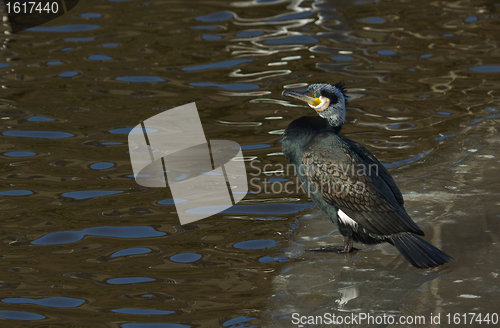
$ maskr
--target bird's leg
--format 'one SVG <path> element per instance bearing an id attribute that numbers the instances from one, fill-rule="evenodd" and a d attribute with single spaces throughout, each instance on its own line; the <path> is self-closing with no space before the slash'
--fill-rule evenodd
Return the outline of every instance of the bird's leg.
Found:
<path id="1" fill-rule="evenodd" d="M 345 236 L 344 237 L 344 245 L 343 249 L 339 250 L 338 253 L 348 253 L 352 251 L 353 249 L 353 239 L 349 237 Z"/>

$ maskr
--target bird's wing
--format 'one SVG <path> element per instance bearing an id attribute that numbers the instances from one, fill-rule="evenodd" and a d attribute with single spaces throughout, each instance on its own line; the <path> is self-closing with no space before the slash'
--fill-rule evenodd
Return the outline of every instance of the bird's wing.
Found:
<path id="1" fill-rule="evenodd" d="M 401 232 L 412 232 L 423 235 L 423 233 L 413 220 L 409 217 L 402 205 L 402 197 L 400 192 L 390 175 L 380 162 L 361 145 L 342 137 L 332 132 L 322 132 L 315 136 L 304 148 L 301 171 L 311 183 L 311 192 L 318 192 L 327 203 L 334 205 L 340 209 L 365 230 L 378 235 L 386 235 Z"/>
<path id="2" fill-rule="evenodd" d="M 404 204 L 404 200 L 402 195 L 400 191 L 389 172 L 387 170 L 382 163 L 380 163 L 376 157 L 363 146 L 360 144 L 347 138 L 340 136 L 342 140 L 352 147 L 352 148 L 361 158 L 364 162 L 373 164 L 377 165 L 378 169 L 378 174 L 387 184 L 392 191 L 397 201 L 402 205 Z"/>

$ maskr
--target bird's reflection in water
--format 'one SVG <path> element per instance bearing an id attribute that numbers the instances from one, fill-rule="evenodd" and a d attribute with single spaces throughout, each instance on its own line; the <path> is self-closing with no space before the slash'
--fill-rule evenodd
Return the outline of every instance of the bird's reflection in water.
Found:
<path id="1" fill-rule="evenodd" d="M 431 313 L 438 314 L 442 301 L 440 294 L 440 281 L 452 269 L 445 267 L 441 267 L 429 270 L 416 270 L 400 255 L 394 257 L 398 252 L 390 245 L 367 246 L 363 244 L 361 250 L 345 254 L 325 253 L 326 252 L 312 253 L 306 250 L 323 245 L 341 244 L 343 239 L 336 231 L 331 231 L 331 224 L 317 208 L 314 213 L 298 218 L 296 223 L 298 227 L 295 231 L 294 240 L 290 242 L 285 253 L 289 260 L 273 280 L 273 290 L 266 316 L 274 327 L 301 327 L 293 323 L 293 318 L 299 316 L 310 318 L 309 316 L 326 318 L 326 316 L 356 317 L 368 313 L 373 316 L 393 316 L 395 323 L 401 316 L 423 316 L 429 323 Z M 306 324 L 302 327 L 384 327 L 388 324 L 370 324 L 366 321 L 350 324 L 330 325 L 326 319 L 322 324 Z"/>
<path id="2" fill-rule="evenodd" d="M 440 304 L 439 291 L 439 278 L 447 274 L 446 269 L 430 270 L 425 271 L 412 269 L 405 263 L 401 261 L 401 267 L 393 267 L 370 269 L 357 269 L 354 264 L 356 255 L 340 255 L 342 259 L 330 261 L 306 261 L 293 264 L 284 269 L 282 273 L 276 277 L 274 283 L 275 291 L 269 309 L 273 327 L 289 327 L 294 326 L 294 318 L 307 317 L 304 327 L 338 327 L 339 325 L 329 324 L 332 317 L 357 318 L 368 314 L 365 309 L 370 309 L 369 314 L 374 317 L 392 316 L 396 324 L 401 316 L 410 317 L 423 316 L 429 323 L 431 313 L 437 313 Z M 366 320 L 343 323 L 340 327 L 385 327 L 388 323 L 372 324 Z M 312 315 L 314 322 L 309 321 Z"/>

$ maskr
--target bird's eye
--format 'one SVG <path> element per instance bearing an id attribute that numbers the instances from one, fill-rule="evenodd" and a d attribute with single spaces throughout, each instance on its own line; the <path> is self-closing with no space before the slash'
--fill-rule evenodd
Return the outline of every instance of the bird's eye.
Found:
<path id="1" fill-rule="evenodd" d="M 320 96 L 319 92 L 318 94 L 317 92 L 315 95 L 316 98 L 319 98 Z"/>

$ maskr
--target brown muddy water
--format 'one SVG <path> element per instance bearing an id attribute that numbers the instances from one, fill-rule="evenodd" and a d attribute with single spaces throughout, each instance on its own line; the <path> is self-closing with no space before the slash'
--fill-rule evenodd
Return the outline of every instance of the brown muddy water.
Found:
<path id="1" fill-rule="evenodd" d="M 499 319 L 500 275 L 499 153 L 500 103 L 499 3 L 495 1 L 213 1 L 152 1 L 86 0 L 62 17 L 34 29 L 0 37 L 0 141 L 0 326 L 5 327 L 121 327 L 125 328 L 248 327 L 386 327 L 495 326 Z M 408 212 L 426 233 L 426 239 L 454 257 L 457 261 L 433 270 L 416 270 L 389 245 L 357 245 L 361 250 L 347 255 L 308 253 L 306 249 L 342 243 L 342 237 L 304 194 L 297 190 L 294 174 L 287 169 L 280 142 L 282 132 L 293 119 L 313 113 L 311 109 L 281 97 L 282 88 L 304 88 L 311 83 L 335 83 L 343 80 L 351 97 L 343 134 L 363 144 L 388 167 L 403 193 Z M 126 137 L 131 128 L 158 112 L 195 101 L 208 139 L 236 140 L 242 147 L 251 190 L 237 206 L 197 222 L 180 226 L 168 188 L 143 188 L 134 181 Z M 338 325 L 327 321 L 335 314 Z"/>

